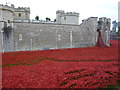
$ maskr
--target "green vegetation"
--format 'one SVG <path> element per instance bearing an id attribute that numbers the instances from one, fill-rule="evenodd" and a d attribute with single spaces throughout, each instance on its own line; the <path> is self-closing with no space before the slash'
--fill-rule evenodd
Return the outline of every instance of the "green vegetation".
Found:
<path id="1" fill-rule="evenodd" d="M 36 15 L 35 20 L 39 20 L 39 16 L 37 16 Z"/>
<path id="2" fill-rule="evenodd" d="M 10 66 L 14 66 L 19 64 L 6 64 L 8 65 L 3 65 L 2 67 Z"/>
<path id="3" fill-rule="evenodd" d="M 54 19 L 54 22 L 56 22 L 56 19 Z"/>
<path id="4" fill-rule="evenodd" d="M 47 17 L 46 18 L 45 17 L 46 21 L 51 21 L 51 19 Z"/>
<path id="5" fill-rule="evenodd" d="M 106 85 L 108 89 L 109 88 L 116 88 L 117 89 L 118 88 L 119 90 L 120 86 L 120 80 L 117 80 L 117 85 Z"/>

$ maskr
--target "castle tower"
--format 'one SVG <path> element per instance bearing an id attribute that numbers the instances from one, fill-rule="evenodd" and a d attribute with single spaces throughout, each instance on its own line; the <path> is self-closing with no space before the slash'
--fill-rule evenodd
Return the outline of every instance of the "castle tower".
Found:
<path id="1" fill-rule="evenodd" d="M 110 40 L 110 36 L 109 38 L 110 34 L 109 36 L 110 32 L 111 20 L 110 18 L 102 17 L 100 19 L 99 17 L 98 25 L 98 29 L 101 30 L 101 34 L 103 41 L 105 45 L 109 46 Z"/>
<path id="2" fill-rule="evenodd" d="M 60 23 L 61 24 L 71 24 L 78 25 L 79 23 L 79 13 L 73 12 L 66 12 L 66 14 L 63 10 L 59 10 L 57 11 L 56 12 L 56 22 Z"/>
<path id="3" fill-rule="evenodd" d="M 0 4 L 0 21 L 3 21 L 7 23 L 8 25 L 12 20 L 13 22 L 13 20 L 14 16 L 13 18 L 14 14 L 14 9 L 12 7 L 5 5 Z"/>
<path id="4" fill-rule="evenodd" d="M 29 8 L 23 7 L 25 8 L 21 7 L 17 7 L 19 8 L 14 8 L 14 11 L 15 15 L 14 20 L 30 20 L 30 8 L 28 7 Z"/>
<path id="5" fill-rule="evenodd" d="M 61 15 L 65 13 L 64 10 L 59 10 L 57 11 L 56 12 L 56 22 L 61 23 Z"/>
<path id="6" fill-rule="evenodd" d="M 0 36 L 1 40 L 0 42 L 3 49 L 2 48 L 3 53 L 5 51 L 9 51 L 13 50 L 13 46 L 14 48 L 13 43 L 14 39 L 13 34 L 14 33 L 13 30 L 13 21 L 18 20 L 29 20 L 30 18 L 30 8 L 25 8 L 27 7 L 23 8 L 24 7 L 15 8 L 13 4 L 11 6 L 5 5 L 0 4 L 0 33 L 1 31 Z"/>
<path id="7" fill-rule="evenodd" d="M 21 7 L 15 8 L 14 4 L 11 4 L 11 6 L 5 5 L 0 4 L 0 20 L 5 21 L 5 22 L 10 23 L 11 21 L 18 20 L 30 20 L 30 8 L 28 7 Z"/>

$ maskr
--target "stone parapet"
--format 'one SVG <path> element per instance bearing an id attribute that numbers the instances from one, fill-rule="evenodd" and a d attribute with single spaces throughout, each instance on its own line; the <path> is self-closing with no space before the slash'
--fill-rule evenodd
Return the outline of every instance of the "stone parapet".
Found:
<path id="1" fill-rule="evenodd" d="M 6 10 L 10 11 L 14 13 L 14 8 L 11 7 L 6 5 L 0 4 L 0 9 L 2 10 Z"/>

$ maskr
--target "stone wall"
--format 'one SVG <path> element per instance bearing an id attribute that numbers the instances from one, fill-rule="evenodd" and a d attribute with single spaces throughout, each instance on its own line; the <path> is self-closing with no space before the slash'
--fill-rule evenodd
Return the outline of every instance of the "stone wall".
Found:
<path id="1" fill-rule="evenodd" d="M 97 21 L 97 17 L 91 17 L 87 19 L 82 22 L 82 24 L 80 24 L 81 35 L 82 34 L 80 37 L 82 38 L 82 41 L 80 42 L 85 42 L 90 43 L 94 45 L 96 44 L 97 40 L 98 33 L 97 32 L 97 25 L 98 25 Z M 88 45 L 88 47 L 89 47 L 89 46 Z"/>
<path id="2" fill-rule="evenodd" d="M 73 47 L 74 45 L 75 44 L 71 45 L 70 43 L 72 42 L 70 38 L 72 38 L 69 36 L 72 36 L 77 39 L 75 42 L 79 44 L 80 39 L 79 36 L 80 31 L 79 26 L 75 25 L 77 26 L 65 25 L 49 24 L 45 24 L 29 23 L 14 23 L 14 34 L 13 32 L 14 37 L 17 37 L 15 38 L 14 39 L 15 45 L 15 49 L 18 50 L 25 50 L 23 49 L 29 50 L 33 50 L 49 48 L 49 49 L 66 48 Z M 70 35 L 72 30 L 72 33 L 73 31 L 72 35 Z M 77 44 L 76 47 L 78 46 Z M 72 40 L 74 41 L 74 39 Z"/>
<path id="3" fill-rule="evenodd" d="M 5 10 L 2 10 L 2 16 L 1 14 L 2 18 L 1 16 L 0 20 L 4 20 L 9 23 L 9 22 L 13 21 L 13 12 Z"/>
<path id="4" fill-rule="evenodd" d="M 46 49 L 50 49 L 65 48 L 82 47 L 87 47 L 94 46 L 96 41 L 94 38 L 96 34 L 92 32 L 96 32 L 96 28 L 93 28 L 97 26 L 93 25 L 95 26 L 91 26 L 94 24 L 89 22 L 91 22 L 91 19 L 90 19 L 81 25 L 67 25 L 49 24 L 31 23 L 14 23 L 14 28 L 13 37 L 15 37 L 14 40 L 14 50 L 29 50 Z M 84 29 L 85 23 L 88 27 L 85 28 Z M 97 20 L 92 20 L 95 21 L 97 22 Z M 88 28 L 90 29 L 88 30 L 87 28 Z"/>
<path id="5" fill-rule="evenodd" d="M 69 48 L 86 47 L 91 47 L 95 46 L 95 45 L 97 41 L 98 34 L 97 29 L 98 24 L 97 17 L 93 17 L 86 19 L 82 24 L 78 25 L 74 25 L 58 24 L 53 24 L 41 23 L 37 23 L 15 22 L 13 24 L 13 29 L 11 34 L 9 38 L 5 39 L 6 38 L 3 34 L 4 46 L 4 48 L 3 48 L 5 52 L 9 51 L 13 51 L 30 50 L 35 50 L 52 49 Z M 109 43 L 108 40 L 108 33 L 101 32 L 104 37 L 102 37 L 106 45 Z M 106 43 L 107 41 L 107 44 Z"/>
<path id="6" fill-rule="evenodd" d="M 2 51 L 3 47 L 2 46 L 3 42 L 2 44 L 2 36 L 3 38 L 2 34 L 2 30 L 1 32 L 2 28 L 2 22 L 0 22 L 0 51 Z"/>

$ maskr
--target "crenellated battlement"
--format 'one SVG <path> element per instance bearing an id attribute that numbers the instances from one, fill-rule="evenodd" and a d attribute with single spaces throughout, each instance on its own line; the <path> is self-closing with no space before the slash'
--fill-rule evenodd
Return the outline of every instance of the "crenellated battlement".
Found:
<path id="1" fill-rule="evenodd" d="M 15 8 L 13 4 L 11 4 L 11 6 L 0 4 L 0 9 L 11 10 L 12 12 L 17 11 L 26 11 L 30 12 L 30 8 L 28 7 L 21 7 Z"/>
<path id="2" fill-rule="evenodd" d="M 0 4 L 0 13 L 1 15 L 0 20 L 5 20 L 6 22 L 10 22 L 16 20 L 30 20 L 30 8 L 28 7 L 21 7 L 15 8 L 14 4 L 11 4 L 11 6 L 7 5 Z"/>
<path id="3" fill-rule="evenodd" d="M 28 7 L 17 7 L 19 8 L 15 8 L 14 7 L 15 11 L 19 11 L 24 12 L 25 11 L 30 12 L 30 8 Z"/>
<path id="4" fill-rule="evenodd" d="M 105 30 L 110 29 L 111 21 L 111 19 L 110 18 L 102 17 L 100 19 L 99 17 L 98 25 L 98 29 L 103 30 Z"/>
<path id="5" fill-rule="evenodd" d="M 56 14 L 65 15 L 75 15 L 79 16 L 79 13 L 73 12 L 66 12 L 63 10 L 60 10 L 56 11 Z"/>
<path id="6" fill-rule="evenodd" d="M 79 17 L 79 13 L 73 12 L 67 12 L 64 14 L 69 15 L 78 15 Z"/>
<path id="7" fill-rule="evenodd" d="M 14 8 L 11 7 L 11 6 L 0 4 L 0 10 L 7 10 L 13 12 L 14 12 Z"/>
<path id="8" fill-rule="evenodd" d="M 64 12 L 64 10 L 60 10 L 56 11 L 56 20 L 58 23 L 65 24 L 73 24 L 78 25 L 79 23 L 79 13 L 73 12 Z"/>
<path id="9" fill-rule="evenodd" d="M 65 13 L 64 10 L 58 10 L 57 9 L 56 14 L 61 13 L 59 14 L 64 14 Z"/>

